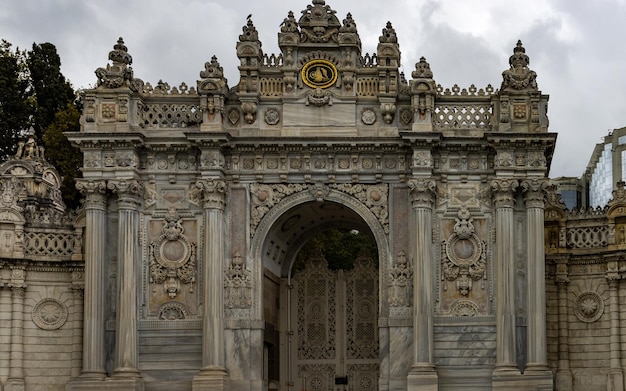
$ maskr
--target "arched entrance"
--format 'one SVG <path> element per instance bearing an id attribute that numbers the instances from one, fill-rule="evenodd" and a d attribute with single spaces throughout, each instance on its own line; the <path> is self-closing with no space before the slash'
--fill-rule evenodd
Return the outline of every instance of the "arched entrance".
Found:
<path id="1" fill-rule="evenodd" d="M 263 219 L 252 243 L 262 263 L 263 289 L 263 301 L 260 307 L 266 324 L 264 358 L 265 366 L 264 376 L 268 389 L 299 390 L 377 390 L 380 364 L 378 320 L 380 304 L 380 273 L 387 259 L 388 247 L 384 230 L 369 209 L 357 200 L 343 193 L 330 191 L 322 201 L 301 194 L 286 198 Z M 296 273 L 293 265 L 299 252 L 312 237 L 329 229 L 352 230 L 364 233 L 375 239 L 377 256 L 355 256 L 350 267 L 332 269 L 323 253 L 310 254 Z M 267 330 L 275 329 L 274 337 Z"/>

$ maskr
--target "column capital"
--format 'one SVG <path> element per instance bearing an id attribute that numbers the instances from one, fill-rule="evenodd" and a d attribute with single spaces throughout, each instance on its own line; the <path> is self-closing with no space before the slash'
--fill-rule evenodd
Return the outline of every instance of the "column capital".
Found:
<path id="1" fill-rule="evenodd" d="M 528 179 L 530 180 L 525 180 L 520 183 L 520 186 L 524 194 L 524 198 L 527 208 L 539 208 L 543 210 L 545 203 L 546 192 L 549 186 L 549 181 L 546 179 Z"/>
<path id="2" fill-rule="evenodd" d="M 431 208 L 436 194 L 436 182 L 429 178 L 413 178 L 408 181 L 408 185 L 410 190 L 411 200 L 413 208 Z"/>
<path id="3" fill-rule="evenodd" d="M 615 259 L 610 259 L 607 263 L 607 269 L 605 277 L 610 289 L 614 289 L 617 288 L 617 285 L 622 276 L 620 275 L 618 261 Z"/>
<path id="4" fill-rule="evenodd" d="M 219 209 L 223 210 L 225 205 L 225 199 L 227 188 L 225 181 L 219 180 L 215 180 L 199 179 L 191 186 L 193 187 L 192 192 L 196 193 L 196 197 L 201 201 L 205 209 Z"/>
<path id="5" fill-rule="evenodd" d="M 80 179 L 76 179 L 76 187 L 79 192 L 85 196 L 85 204 L 86 208 L 91 208 L 99 206 L 103 208 L 105 207 L 105 195 L 107 186 L 106 181 L 102 179 L 98 180 Z"/>
<path id="6" fill-rule="evenodd" d="M 125 209 L 135 209 L 140 202 L 140 199 L 144 192 L 144 188 L 141 182 L 136 179 L 124 179 L 120 180 L 109 180 L 106 187 L 118 196 L 118 207 Z"/>
<path id="7" fill-rule="evenodd" d="M 518 180 L 514 179 L 494 179 L 491 183 L 491 187 L 492 193 L 496 208 L 513 208 L 515 201 L 514 193 L 519 186 Z"/>

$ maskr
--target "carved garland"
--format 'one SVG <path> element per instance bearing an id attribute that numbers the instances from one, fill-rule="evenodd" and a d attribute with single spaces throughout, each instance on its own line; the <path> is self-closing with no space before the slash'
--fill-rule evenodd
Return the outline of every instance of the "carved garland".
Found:
<path id="1" fill-rule="evenodd" d="M 332 184 L 328 186 L 317 184 L 297 184 L 281 185 L 255 184 L 251 186 L 252 205 L 251 216 L 251 237 L 253 237 L 259 224 L 264 216 L 278 203 L 287 196 L 305 191 L 310 191 L 319 202 L 327 195 L 330 189 L 334 189 L 346 194 L 353 196 L 366 206 L 377 217 L 383 228 L 385 233 L 389 233 L 388 210 L 387 202 L 388 196 L 388 184 L 372 185 L 350 184 Z"/>

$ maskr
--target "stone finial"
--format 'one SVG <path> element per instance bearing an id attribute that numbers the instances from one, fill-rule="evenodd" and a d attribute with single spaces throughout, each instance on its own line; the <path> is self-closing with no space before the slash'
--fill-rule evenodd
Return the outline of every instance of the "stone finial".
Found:
<path id="1" fill-rule="evenodd" d="M 128 53 L 128 49 L 125 45 L 122 37 L 119 37 L 117 42 L 114 46 L 114 50 L 109 52 L 109 60 L 113 61 L 114 65 L 122 65 L 120 64 L 128 65 L 132 65 L 132 56 Z"/>
<path id="2" fill-rule="evenodd" d="M 133 76 L 133 71 L 130 66 L 132 63 L 132 57 L 128 52 L 128 51 L 121 36 L 114 46 L 114 50 L 110 51 L 108 58 L 113 64 L 107 64 L 106 68 L 98 68 L 95 72 L 98 79 L 98 87 L 113 88 L 118 88 L 124 86 L 132 86 Z"/>
<path id="3" fill-rule="evenodd" d="M 415 64 L 415 71 L 413 71 L 411 75 L 413 79 L 423 78 L 424 79 L 431 79 L 433 78 L 433 74 L 430 68 L 430 64 L 426 61 L 425 57 L 421 57 L 418 63 Z"/>
<path id="4" fill-rule="evenodd" d="M 356 24 L 352 17 L 351 13 L 348 13 L 346 17 L 343 21 L 343 25 L 339 30 L 339 32 L 344 33 L 357 33 L 357 29 Z"/>
<path id="5" fill-rule="evenodd" d="M 283 21 L 281 25 L 281 32 L 284 33 L 296 33 L 298 30 L 298 25 L 296 20 L 295 19 L 293 11 L 289 11 L 288 15 Z"/>
<path id="6" fill-rule="evenodd" d="M 212 56 L 212 57 L 210 62 L 205 62 L 205 70 L 200 72 L 200 78 L 219 78 L 223 77 L 223 69 L 220 65 L 218 61 L 216 55 Z"/>
<path id="7" fill-rule="evenodd" d="M 254 42 L 258 41 L 258 32 L 255 27 L 253 23 L 251 18 L 248 18 L 247 23 L 242 29 L 243 30 L 243 34 L 239 35 L 239 38 L 240 42 Z"/>
<path id="8" fill-rule="evenodd" d="M 504 71 L 502 75 L 503 77 L 503 81 L 501 87 L 501 91 L 510 90 L 516 90 L 520 91 L 525 90 L 538 90 L 536 79 L 536 73 L 528 68 L 529 62 L 529 57 L 525 54 L 525 50 L 520 39 L 517 44 L 513 51 L 514 51 L 513 55 L 509 58 L 510 69 Z"/>
<path id="9" fill-rule="evenodd" d="M 397 36 L 395 30 L 392 26 L 391 22 L 389 21 L 388 20 L 386 27 L 382 29 L 382 34 L 379 38 L 379 42 L 382 43 L 397 43 Z"/>

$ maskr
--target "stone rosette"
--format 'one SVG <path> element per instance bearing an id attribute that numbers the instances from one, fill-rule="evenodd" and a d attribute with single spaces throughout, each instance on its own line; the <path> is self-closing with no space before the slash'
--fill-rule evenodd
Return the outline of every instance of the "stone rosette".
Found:
<path id="1" fill-rule="evenodd" d="M 40 328 L 46 330 L 56 330 L 61 328 L 66 323 L 68 316 L 68 311 L 66 306 L 58 300 L 53 298 L 47 298 L 40 301 L 33 307 L 32 314 L 32 321 Z"/>
<path id="2" fill-rule="evenodd" d="M 579 320 L 583 322 L 589 323 L 597 321 L 602 315 L 604 311 L 604 300 L 597 292 L 588 291 L 580 294 L 576 299 L 574 305 L 574 313 Z"/>

